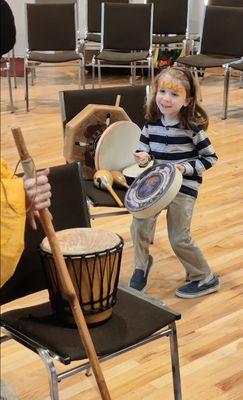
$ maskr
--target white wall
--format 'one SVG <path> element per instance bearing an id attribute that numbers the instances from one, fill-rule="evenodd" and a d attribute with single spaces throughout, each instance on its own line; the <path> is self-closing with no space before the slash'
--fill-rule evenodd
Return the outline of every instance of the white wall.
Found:
<path id="1" fill-rule="evenodd" d="M 23 57 L 25 52 L 25 17 L 24 4 L 28 1 L 26 0 L 7 0 L 14 14 L 17 33 L 15 49 L 15 55 L 19 57 Z M 189 0 L 188 23 L 188 29 L 189 33 L 200 33 L 201 31 L 203 14 L 204 0 Z M 78 0 L 79 4 L 79 20 L 80 32 L 82 38 L 85 32 L 86 10 L 86 0 Z M 131 0 L 131 2 L 139 2 L 143 3 L 143 0 Z M 29 3 L 35 2 L 35 0 L 28 0 Z"/>

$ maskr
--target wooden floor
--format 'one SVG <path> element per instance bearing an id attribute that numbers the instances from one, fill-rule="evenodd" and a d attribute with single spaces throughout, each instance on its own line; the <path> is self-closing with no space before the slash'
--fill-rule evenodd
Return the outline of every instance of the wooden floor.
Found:
<path id="1" fill-rule="evenodd" d="M 231 79 L 229 103 L 229 115 L 227 120 L 221 121 L 223 85 L 223 77 L 220 69 L 206 74 L 202 84 L 203 104 L 211 117 L 208 133 L 219 157 L 219 163 L 205 174 L 204 182 L 196 206 L 192 229 L 193 237 L 198 241 L 215 273 L 220 276 L 222 286 L 219 292 L 199 299 L 187 300 L 176 298 L 173 291 L 184 282 L 184 271 L 171 249 L 168 241 L 164 213 L 159 217 L 154 244 L 150 249 L 155 261 L 148 282 L 147 293 L 166 302 L 169 306 L 182 313 L 182 318 L 178 325 L 179 347 L 183 396 L 183 400 L 241 400 L 243 394 L 243 203 L 243 89 L 239 89 L 239 80 L 236 76 Z M 23 79 L 18 78 L 18 88 L 14 90 L 16 114 L 10 114 L 8 110 L 8 95 L 6 79 L 2 79 L 1 115 L 2 155 L 14 169 L 18 159 L 10 130 L 11 126 L 21 126 L 28 147 L 38 167 L 51 166 L 64 163 L 62 152 L 62 131 L 58 97 L 58 90 L 76 88 L 76 68 L 63 69 L 47 68 L 38 70 L 36 86 L 30 88 L 30 113 L 25 113 Z M 160 342 L 156 341 L 105 363 L 102 367 L 112 398 L 116 400 L 173 400 L 169 348 L 167 339 L 163 338 Z M 38 356 L 12 341 L 8 341 L 1 345 L 2 369 L 2 378 L 11 385 L 22 400 L 45 400 L 49 398 L 48 381 L 45 368 Z M 92 222 L 92 227 L 101 227 L 121 234 L 125 241 L 125 245 L 120 282 L 126 285 L 133 270 L 133 251 L 129 228 L 132 218 L 127 215 L 115 218 L 99 219 Z M 92 400 L 99 399 L 98 391 L 93 377 L 89 378 L 80 373 L 60 383 L 60 400 Z M 43 292 L 4 306 L 3 311 L 16 307 L 32 304 L 46 298 L 47 294 Z M 129 84 L 128 76 L 105 76 L 104 85 Z"/>

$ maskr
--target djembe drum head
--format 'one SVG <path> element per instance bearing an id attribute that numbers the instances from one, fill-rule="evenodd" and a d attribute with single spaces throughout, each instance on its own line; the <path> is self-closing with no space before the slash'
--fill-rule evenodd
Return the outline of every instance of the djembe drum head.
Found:
<path id="1" fill-rule="evenodd" d="M 123 244 L 122 238 L 115 233 L 99 229 L 87 228 L 74 228 L 56 232 L 60 247 L 77 296 L 84 314 L 86 321 L 89 325 L 97 324 L 105 321 L 112 315 L 112 308 L 116 301 L 116 296 L 119 277 Z M 41 253 L 47 280 L 51 306 L 59 319 L 68 323 L 75 323 L 68 302 L 62 297 L 62 284 L 51 251 L 48 239 L 45 237 L 41 244 Z"/>
<path id="2" fill-rule="evenodd" d="M 174 198 L 180 189 L 182 182 L 182 176 L 178 169 L 171 163 L 162 163 L 151 167 L 146 170 L 136 178 L 126 193 L 125 201 L 124 203 L 129 212 L 133 214 L 137 218 L 148 218 L 155 215 L 163 209 L 167 207 L 168 205 Z"/>

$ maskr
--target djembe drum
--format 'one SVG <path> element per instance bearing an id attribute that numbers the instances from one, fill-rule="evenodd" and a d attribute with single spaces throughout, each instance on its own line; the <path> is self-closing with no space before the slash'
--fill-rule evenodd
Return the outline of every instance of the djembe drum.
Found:
<path id="1" fill-rule="evenodd" d="M 88 325 L 94 325 L 105 321 L 111 316 L 113 307 L 116 301 L 116 296 L 120 270 L 123 245 L 124 243 L 122 238 L 114 233 L 99 229 L 87 228 L 74 228 L 56 232 L 67 267 L 85 318 Z M 62 286 L 47 238 L 41 242 L 41 254 L 46 276 L 51 306 L 59 319 L 64 322 L 69 323 L 74 323 L 72 312 L 67 301 L 62 297 Z"/>
<path id="2" fill-rule="evenodd" d="M 182 182 L 182 175 L 173 163 L 162 163 L 153 166 L 147 169 L 136 178 L 131 185 L 126 194 L 125 201 L 124 203 L 129 212 L 133 214 L 137 218 L 148 218 L 155 215 L 168 206 L 168 205 L 175 197 L 180 189 Z"/>

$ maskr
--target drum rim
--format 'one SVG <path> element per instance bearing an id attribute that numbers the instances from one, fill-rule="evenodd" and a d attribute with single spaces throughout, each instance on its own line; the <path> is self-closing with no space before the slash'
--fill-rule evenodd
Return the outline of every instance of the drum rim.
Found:
<path id="1" fill-rule="evenodd" d="M 93 254 L 93 256 L 95 256 L 104 254 L 108 254 L 114 252 L 121 247 L 121 249 L 124 245 L 124 239 L 117 233 L 111 231 L 103 230 L 105 229 L 93 228 L 83 228 L 77 227 L 79 228 L 72 228 L 61 230 L 56 232 L 57 235 L 59 232 L 78 229 L 78 230 L 83 229 L 93 230 L 98 231 L 105 232 L 114 235 L 118 238 L 118 242 L 114 246 L 107 248 L 103 250 L 90 252 L 88 253 L 81 253 L 81 254 L 77 252 L 75 253 L 71 253 L 67 254 L 61 251 L 62 254 L 64 258 L 69 258 L 67 257 L 74 258 L 91 258 Z M 42 248 L 44 239 L 45 241 L 46 239 L 49 247 L 49 241 L 48 243 L 47 237 L 44 237 L 42 241 L 39 245 L 39 250 L 45 254 L 47 255 L 51 255 L 53 258 L 53 254 L 50 247 L 48 250 Z"/>
<path id="2" fill-rule="evenodd" d="M 179 191 L 182 183 L 182 176 L 180 172 L 173 163 L 169 162 L 162 162 L 164 163 L 157 164 L 150 167 L 140 174 L 132 183 L 126 194 L 124 202 L 125 207 L 127 208 L 130 213 L 138 218 L 148 218 L 152 216 L 166 208 L 169 203 L 168 203 L 161 207 L 162 198 L 151 204 L 151 207 L 148 207 L 148 204 L 144 205 L 139 209 L 132 209 L 128 204 L 127 198 L 132 189 L 137 186 L 137 182 L 142 179 L 153 169 L 157 168 L 161 166 L 166 167 L 164 166 L 168 165 L 172 166 L 174 174 L 173 180 L 170 184 L 167 191 L 163 197 L 164 199 L 169 196 L 169 189 L 171 189 L 173 184 L 177 185 L 176 191 L 176 195 Z M 151 209 L 151 213 L 145 211 Z M 144 213 L 147 216 L 143 216 Z"/>

